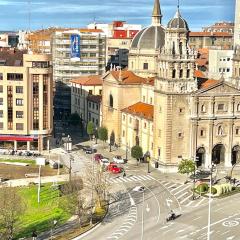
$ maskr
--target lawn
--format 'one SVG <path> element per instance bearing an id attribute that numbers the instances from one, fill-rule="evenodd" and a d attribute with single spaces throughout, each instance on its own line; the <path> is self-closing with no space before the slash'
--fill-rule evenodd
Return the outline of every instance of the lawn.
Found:
<path id="1" fill-rule="evenodd" d="M 66 212 L 62 208 L 58 206 L 58 203 L 61 198 L 59 198 L 59 192 L 56 188 L 51 186 L 51 184 L 49 184 L 42 186 L 41 191 L 40 200 L 40 204 L 38 204 L 37 199 L 37 186 L 32 186 L 28 188 L 22 188 L 19 190 L 20 194 L 24 199 L 26 206 L 26 211 L 23 216 L 20 217 L 18 224 L 20 230 L 16 236 L 16 239 L 23 237 L 28 237 L 32 235 L 33 230 L 36 230 L 38 234 L 46 230 L 50 229 L 53 223 L 53 219 L 58 221 L 58 225 L 64 223 L 71 216 Z"/>
<path id="2" fill-rule="evenodd" d="M 35 165 L 36 163 L 36 161 L 34 160 L 18 159 L 0 159 L 0 162 L 7 162 L 12 163 L 10 162 L 15 163 L 26 163 L 31 165 Z"/>

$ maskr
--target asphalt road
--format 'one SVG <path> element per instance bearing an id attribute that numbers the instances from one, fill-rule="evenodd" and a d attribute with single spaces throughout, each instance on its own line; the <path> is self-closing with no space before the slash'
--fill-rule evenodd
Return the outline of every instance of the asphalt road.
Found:
<path id="1" fill-rule="evenodd" d="M 78 239 L 91 240 L 156 240 L 182 240 L 203 240 L 207 239 L 208 211 L 208 198 L 201 198 L 195 201 L 191 201 L 190 185 L 178 184 L 172 181 L 163 181 L 159 175 L 147 174 L 145 169 L 130 164 L 125 166 L 127 177 L 123 178 L 122 175 L 110 175 L 108 181 L 112 186 L 112 194 L 113 198 L 109 210 L 108 214 L 100 226 L 83 238 Z M 240 240 L 240 219 L 239 194 L 227 198 L 214 200 L 211 203 L 211 240 Z M 91 155 L 86 156 L 82 151 L 77 151 L 72 153 L 74 160 L 72 164 L 73 172 L 83 172 L 87 165 L 92 164 Z M 170 209 L 173 209 L 180 216 L 176 219 L 167 223 L 165 219 Z M 133 192 L 135 186 L 145 186 L 145 192 Z M 67 164 L 69 164 L 69 159 L 67 153 L 62 159 Z"/>

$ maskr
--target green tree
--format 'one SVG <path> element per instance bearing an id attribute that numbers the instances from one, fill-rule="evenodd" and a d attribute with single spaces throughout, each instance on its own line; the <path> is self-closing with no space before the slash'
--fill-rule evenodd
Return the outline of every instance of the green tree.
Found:
<path id="1" fill-rule="evenodd" d="M 95 127 L 94 128 L 94 123 L 91 121 L 89 121 L 87 125 L 87 134 L 89 135 L 90 141 L 92 137 L 93 136 Z"/>
<path id="2" fill-rule="evenodd" d="M 111 153 L 111 148 L 114 144 L 115 142 L 115 135 L 114 131 L 112 131 L 110 137 L 110 151 Z"/>
<path id="3" fill-rule="evenodd" d="M 190 159 L 185 159 L 181 160 L 181 161 L 178 166 L 178 172 L 181 174 L 186 174 L 187 176 L 186 182 L 189 176 L 189 174 L 192 174 L 195 170 L 195 168 L 196 166 L 194 161 Z"/>
<path id="4" fill-rule="evenodd" d="M 137 146 L 133 146 L 131 149 L 131 156 L 136 159 L 138 165 L 138 163 L 139 159 L 143 157 L 143 151 L 141 146 L 135 145 Z"/>
<path id="5" fill-rule="evenodd" d="M 79 113 L 74 113 L 70 115 L 69 121 L 71 125 L 75 126 L 80 125 L 81 120 L 79 115 L 77 114 Z"/>
<path id="6" fill-rule="evenodd" d="M 98 130 L 98 137 L 101 141 L 106 142 L 108 139 L 108 131 L 106 127 L 99 127 Z"/>

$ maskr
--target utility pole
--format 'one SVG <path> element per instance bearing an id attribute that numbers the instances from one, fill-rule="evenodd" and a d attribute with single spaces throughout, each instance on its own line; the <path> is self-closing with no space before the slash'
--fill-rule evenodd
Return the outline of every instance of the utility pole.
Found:
<path id="1" fill-rule="evenodd" d="M 39 178 L 38 191 L 38 205 L 40 202 L 40 197 L 41 183 L 41 165 L 39 165 Z"/>
<path id="2" fill-rule="evenodd" d="M 199 157 L 195 156 L 194 158 L 193 156 L 194 166 L 194 174 L 193 187 L 193 191 L 192 200 L 195 200 L 195 190 L 196 178 L 196 174 L 197 162 L 199 159 Z"/>

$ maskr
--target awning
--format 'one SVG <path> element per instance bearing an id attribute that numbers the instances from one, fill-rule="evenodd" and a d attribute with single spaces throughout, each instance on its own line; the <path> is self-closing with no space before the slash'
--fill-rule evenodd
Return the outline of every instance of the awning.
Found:
<path id="1" fill-rule="evenodd" d="M 39 139 L 33 136 L 20 136 L 16 135 L 18 136 L 14 135 L 0 135 L 0 141 L 33 141 Z"/>

